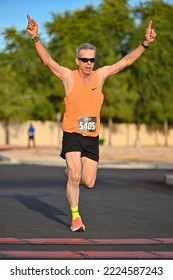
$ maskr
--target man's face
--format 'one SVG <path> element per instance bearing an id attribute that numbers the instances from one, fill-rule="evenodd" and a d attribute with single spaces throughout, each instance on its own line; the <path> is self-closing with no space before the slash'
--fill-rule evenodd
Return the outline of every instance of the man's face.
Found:
<path id="1" fill-rule="evenodd" d="M 94 62 L 93 62 L 89 60 L 86 62 L 82 62 L 84 61 L 80 60 L 84 58 L 91 59 L 95 58 L 95 51 L 90 49 L 85 50 L 85 49 L 80 51 L 80 57 L 78 58 L 76 58 L 76 62 L 83 74 L 88 75 L 90 74 L 94 66 Z"/>

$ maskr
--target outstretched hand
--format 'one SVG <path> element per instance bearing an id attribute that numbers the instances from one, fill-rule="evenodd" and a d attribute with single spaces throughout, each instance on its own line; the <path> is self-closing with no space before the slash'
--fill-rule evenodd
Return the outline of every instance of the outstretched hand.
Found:
<path id="1" fill-rule="evenodd" d="M 149 23 L 148 27 L 146 28 L 145 37 L 147 41 L 151 43 L 152 42 L 155 40 L 156 34 L 154 30 L 153 28 L 152 30 L 152 19 Z"/>
<path id="2" fill-rule="evenodd" d="M 28 23 L 27 28 L 26 28 L 28 32 L 31 36 L 35 36 L 34 37 L 38 35 L 38 26 L 36 22 L 37 21 L 33 21 L 35 20 L 31 19 L 29 15 L 27 15 Z"/>

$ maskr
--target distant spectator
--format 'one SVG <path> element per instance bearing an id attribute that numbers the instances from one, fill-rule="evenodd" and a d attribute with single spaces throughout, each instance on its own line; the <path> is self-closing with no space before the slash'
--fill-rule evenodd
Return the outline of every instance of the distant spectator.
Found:
<path id="1" fill-rule="evenodd" d="M 35 147 L 36 146 L 35 143 L 35 129 L 33 125 L 31 124 L 33 123 L 31 123 L 28 128 L 28 148 L 32 147 L 31 146 L 31 142 L 32 144 L 32 146 Z"/>

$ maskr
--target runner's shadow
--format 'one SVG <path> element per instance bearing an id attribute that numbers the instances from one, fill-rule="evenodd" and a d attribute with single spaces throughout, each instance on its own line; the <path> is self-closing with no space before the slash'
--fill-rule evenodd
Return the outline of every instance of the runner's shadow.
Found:
<path id="1" fill-rule="evenodd" d="M 41 214 L 47 218 L 69 227 L 69 224 L 65 223 L 62 219 L 59 218 L 59 216 L 68 216 L 67 214 L 59 209 L 52 206 L 40 200 L 39 197 L 41 197 L 49 195 L 49 194 L 37 196 L 28 196 L 19 194 L 15 194 L 11 197 L 16 200 L 22 204 L 29 209 L 33 211 L 37 212 Z"/>

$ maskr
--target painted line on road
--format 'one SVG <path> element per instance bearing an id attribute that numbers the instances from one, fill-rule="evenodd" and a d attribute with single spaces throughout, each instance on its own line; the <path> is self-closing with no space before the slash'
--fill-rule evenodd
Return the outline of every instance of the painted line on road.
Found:
<path id="1" fill-rule="evenodd" d="M 173 244 L 173 238 L 146 238 L 126 239 L 92 239 L 72 238 L 32 238 L 28 239 L 4 238 L 0 238 L 0 244 L 45 244 L 64 245 L 68 244 L 73 245 L 78 244 L 99 245 L 133 245 L 137 244 L 142 245 L 147 244 L 145 245 L 154 244 Z"/>
<path id="2" fill-rule="evenodd" d="M 133 258 L 140 259 L 173 259 L 173 251 L 149 251 L 151 250 L 143 251 L 118 251 L 114 250 L 98 251 L 93 251 L 88 250 L 82 251 L 49 251 L 17 250 L 7 250 L 3 251 L 3 249 L 0 253 L 0 259 L 48 259 L 112 259 L 110 258 L 118 259 L 129 259 Z M 43 245 L 78 245 L 89 245 L 89 247 L 93 245 L 153 245 L 151 244 L 160 245 L 165 245 L 173 244 L 173 238 L 154 238 L 150 239 L 146 238 L 128 239 L 93 239 L 71 238 L 32 238 L 28 239 L 6 238 L 0 238 L 0 244 L 15 244 L 19 246 L 28 244 L 29 245 L 34 245 L 38 244 Z"/>
<path id="3" fill-rule="evenodd" d="M 79 251 L 78 253 L 82 254 L 86 258 L 124 258 L 155 258 L 156 256 L 156 254 L 150 252 L 140 251 Z"/>
<path id="4" fill-rule="evenodd" d="M 173 252 L 171 251 L 147 251 L 149 252 L 143 251 L 79 251 L 78 253 L 82 254 L 86 258 L 124 258 L 122 259 L 129 258 L 137 258 L 141 259 L 148 258 L 146 259 L 153 258 L 173 258 Z"/>
<path id="5" fill-rule="evenodd" d="M 34 259 L 41 258 L 59 258 L 64 259 L 79 258 L 83 258 L 81 254 L 69 251 L 1 251 L 0 253 L 3 258 L 13 258 L 17 259 L 32 258 L 30 259 L 36 258 Z"/>
<path id="6" fill-rule="evenodd" d="M 154 239 L 141 238 L 139 239 L 91 239 L 91 242 L 92 240 L 95 244 L 106 245 L 126 245 L 143 244 L 158 244 L 162 243 Z M 173 240 L 172 241 L 173 243 Z"/>
<path id="7" fill-rule="evenodd" d="M 173 251 L 155 251 L 154 253 L 158 255 L 162 256 L 166 258 L 173 258 Z"/>
<path id="8" fill-rule="evenodd" d="M 23 239 L 23 242 L 29 244 L 51 244 L 58 245 L 61 244 L 59 245 L 71 244 L 69 245 L 74 244 L 91 244 L 93 243 L 89 240 L 80 238 L 32 238 L 30 239 Z"/>
<path id="9" fill-rule="evenodd" d="M 0 238 L 0 243 L 2 244 L 6 243 L 7 244 L 23 244 L 23 240 L 22 239 L 10 238 Z"/>
<path id="10" fill-rule="evenodd" d="M 173 238 L 157 238 L 154 240 L 157 240 L 163 244 L 173 244 Z"/>
<path id="11" fill-rule="evenodd" d="M 92 259 L 112 259 L 110 258 L 119 259 L 129 259 L 133 258 L 138 259 L 157 259 L 162 258 L 168 259 L 173 258 L 173 252 L 171 251 L 148 251 L 150 252 L 142 251 L 76 251 L 78 252 L 70 251 L 2 251 L 0 252 L 1 258 L 8 259 L 55 259 Z"/>

